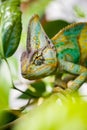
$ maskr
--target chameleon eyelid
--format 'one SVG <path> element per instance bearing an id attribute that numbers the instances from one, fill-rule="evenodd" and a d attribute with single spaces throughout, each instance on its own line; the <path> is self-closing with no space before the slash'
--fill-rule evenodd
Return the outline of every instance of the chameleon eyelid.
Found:
<path id="1" fill-rule="evenodd" d="M 44 63 L 44 58 L 43 57 L 39 59 L 35 59 L 34 62 L 35 65 L 39 65 L 39 66 Z"/>
<path id="2" fill-rule="evenodd" d="M 31 62 L 33 57 L 35 54 L 36 52 L 38 55 L 38 51 L 41 51 L 41 55 L 43 55 L 43 51 L 47 46 L 44 47 L 36 50 L 30 50 L 32 51 L 28 52 L 28 59 L 29 57 L 28 62 L 29 64 Z"/>

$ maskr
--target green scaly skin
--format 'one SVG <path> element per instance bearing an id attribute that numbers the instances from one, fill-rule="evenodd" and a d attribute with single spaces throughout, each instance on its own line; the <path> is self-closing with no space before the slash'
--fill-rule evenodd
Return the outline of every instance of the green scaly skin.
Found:
<path id="1" fill-rule="evenodd" d="M 30 80 L 34 80 L 38 79 L 51 75 L 55 75 L 56 79 L 55 85 L 61 86 L 63 88 L 67 88 L 66 82 L 63 80 L 66 79 L 67 82 L 72 79 L 74 79 L 72 85 L 71 84 L 70 91 L 72 92 L 76 91 L 86 80 L 87 76 L 87 34 L 87 23 L 78 23 L 72 24 L 63 29 L 55 36 L 51 39 L 50 40 L 44 31 L 39 21 L 39 19 L 38 15 L 34 15 L 30 20 L 28 29 L 27 40 L 27 50 L 24 52 L 23 53 L 21 59 L 22 64 L 21 65 L 21 69 L 23 77 Z M 65 77 L 64 76 L 65 73 Z"/>

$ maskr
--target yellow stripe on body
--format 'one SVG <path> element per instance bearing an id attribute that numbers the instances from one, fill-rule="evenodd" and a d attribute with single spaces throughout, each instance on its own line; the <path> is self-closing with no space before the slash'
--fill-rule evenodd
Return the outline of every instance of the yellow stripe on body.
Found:
<path id="1" fill-rule="evenodd" d="M 80 57 L 81 55 L 80 59 L 80 63 L 83 64 L 84 64 L 84 63 L 87 59 L 87 25 L 86 23 L 82 31 L 81 32 L 79 37 L 78 38 L 78 42 L 80 49 Z"/>

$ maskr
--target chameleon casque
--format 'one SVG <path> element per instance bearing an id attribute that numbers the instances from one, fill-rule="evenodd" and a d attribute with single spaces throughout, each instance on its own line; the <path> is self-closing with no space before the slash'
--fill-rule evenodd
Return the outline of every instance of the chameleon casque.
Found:
<path id="1" fill-rule="evenodd" d="M 86 22 L 76 23 L 69 25 L 60 31 L 51 39 L 49 39 L 40 23 L 38 15 L 34 15 L 30 20 L 29 23 L 27 37 L 27 50 L 24 52 L 23 53 L 21 59 L 21 69 L 23 77 L 30 80 L 34 80 L 38 79 L 51 75 L 55 75 L 56 78 L 55 83 L 57 85 L 65 89 L 66 87 L 67 89 L 66 81 L 63 79 L 64 75 L 64 73 L 67 80 L 68 81 L 72 79 L 73 79 L 73 81 L 69 89 L 74 92 L 75 91 L 86 81 L 87 77 L 87 33 L 87 24 Z"/>

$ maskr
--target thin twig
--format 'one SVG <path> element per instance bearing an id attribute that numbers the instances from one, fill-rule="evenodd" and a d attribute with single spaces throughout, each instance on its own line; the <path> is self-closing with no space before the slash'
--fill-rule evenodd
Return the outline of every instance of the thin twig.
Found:
<path id="1" fill-rule="evenodd" d="M 29 96 L 29 94 L 21 90 L 16 87 L 15 86 L 13 81 L 12 76 L 11 70 L 8 62 L 6 58 L 3 59 L 6 61 L 10 74 L 12 85 L 13 89 L 15 89 L 22 93 L 26 94 L 25 95 Z"/>

